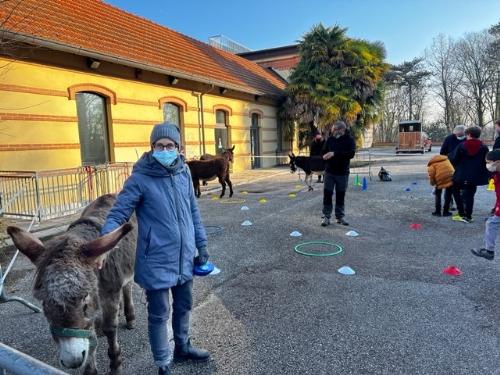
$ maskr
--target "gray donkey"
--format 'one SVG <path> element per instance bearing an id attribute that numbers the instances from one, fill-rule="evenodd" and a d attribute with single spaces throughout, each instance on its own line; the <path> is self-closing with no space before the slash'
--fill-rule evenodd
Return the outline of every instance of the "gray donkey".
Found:
<path id="1" fill-rule="evenodd" d="M 135 320 L 132 292 L 133 275 L 137 234 L 136 225 L 127 223 L 107 235 L 100 237 L 100 230 L 110 209 L 116 200 L 115 195 L 104 195 L 95 200 L 85 209 L 80 218 L 71 224 L 65 233 L 48 241 L 44 244 L 31 234 L 17 227 L 8 227 L 7 231 L 17 248 L 33 262 L 37 268 L 34 287 L 34 296 L 42 302 L 44 314 L 50 325 L 51 332 L 59 350 L 59 359 L 62 366 L 68 368 L 84 368 L 84 375 L 96 374 L 95 351 L 97 342 L 96 337 L 96 325 L 99 320 L 98 311 L 100 306 L 102 311 L 101 329 L 108 339 L 108 353 L 110 360 L 111 374 L 120 374 L 122 369 L 122 358 L 117 336 L 118 316 L 122 292 L 127 328 L 133 328 Z M 130 220 L 135 224 L 135 216 Z"/>

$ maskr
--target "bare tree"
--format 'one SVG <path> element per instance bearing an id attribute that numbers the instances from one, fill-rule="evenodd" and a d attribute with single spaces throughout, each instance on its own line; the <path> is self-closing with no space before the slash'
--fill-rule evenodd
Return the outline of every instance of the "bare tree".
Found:
<path id="1" fill-rule="evenodd" d="M 384 92 L 384 100 L 381 108 L 380 119 L 379 123 L 374 126 L 374 138 L 379 142 L 395 142 L 398 132 L 398 125 L 401 120 L 404 120 L 407 112 L 407 99 L 403 92 L 405 88 L 392 84 L 386 84 Z"/>
<path id="2" fill-rule="evenodd" d="M 494 67 L 488 56 L 488 50 L 493 38 L 487 31 L 479 32 L 466 34 L 457 44 L 457 51 L 456 55 L 457 61 L 457 70 L 463 74 L 462 86 L 460 89 L 461 94 L 467 99 L 472 100 L 474 104 L 475 116 L 475 124 L 482 128 L 486 125 L 485 114 L 487 107 L 487 103 L 488 87 L 494 77 Z"/>
<path id="3" fill-rule="evenodd" d="M 401 64 L 392 67 L 391 71 L 386 76 L 386 81 L 393 84 L 406 88 L 404 91 L 408 100 L 408 119 L 420 119 L 418 117 L 421 113 L 423 106 L 423 101 L 425 94 L 422 89 L 424 88 L 427 80 L 431 73 L 425 70 L 423 64 L 423 58 L 417 57 L 410 61 L 406 61 Z M 415 103 L 417 106 L 417 111 L 414 111 Z"/>
<path id="4" fill-rule="evenodd" d="M 451 38 L 439 33 L 439 35 L 433 39 L 431 46 L 426 51 L 426 58 L 427 66 L 432 74 L 431 85 L 437 98 L 437 102 L 443 110 L 443 116 L 442 121 L 450 133 L 453 129 L 453 127 L 457 124 L 460 116 L 457 112 L 459 110 L 457 101 L 458 91 L 462 78 L 462 74 L 457 69 L 456 51 L 455 44 Z"/>
<path id="5" fill-rule="evenodd" d="M 492 37 L 492 41 L 489 47 L 489 57 L 491 62 L 494 66 L 494 76 L 492 80 L 492 88 L 494 100 L 494 106 L 493 115 L 492 115 L 495 120 L 500 118 L 500 22 L 496 23 L 498 24 L 492 26 L 488 31 Z"/>

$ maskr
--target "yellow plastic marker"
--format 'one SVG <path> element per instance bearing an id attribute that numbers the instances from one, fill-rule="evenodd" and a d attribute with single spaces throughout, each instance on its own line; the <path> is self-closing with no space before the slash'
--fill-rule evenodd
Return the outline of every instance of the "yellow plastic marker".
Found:
<path id="1" fill-rule="evenodd" d="M 300 185 L 295 185 L 295 188 L 298 189 L 302 188 L 304 186 Z"/>
<path id="2" fill-rule="evenodd" d="M 214 201 L 216 200 L 218 200 L 221 199 L 217 196 L 214 196 L 210 199 Z"/>
<path id="3" fill-rule="evenodd" d="M 288 194 L 289 198 L 296 198 L 296 193 L 290 193 Z"/>
<path id="4" fill-rule="evenodd" d="M 267 203 L 267 199 L 265 198 L 261 198 L 259 201 L 259 203 L 263 204 L 266 203 Z"/>
<path id="5" fill-rule="evenodd" d="M 487 189 L 487 191 L 495 191 L 494 180 L 492 179 L 490 179 L 489 182 Z"/>
<path id="6" fill-rule="evenodd" d="M 246 191 L 242 191 L 241 193 L 242 195 L 246 195 L 249 193 Z"/>

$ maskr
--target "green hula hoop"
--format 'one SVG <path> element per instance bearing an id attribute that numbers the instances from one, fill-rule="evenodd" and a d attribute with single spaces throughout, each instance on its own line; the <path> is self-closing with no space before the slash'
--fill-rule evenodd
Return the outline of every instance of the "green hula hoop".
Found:
<path id="1" fill-rule="evenodd" d="M 337 244 L 328 242 L 326 241 L 308 241 L 310 242 L 306 242 L 298 244 L 294 247 L 294 251 L 299 254 L 306 256 L 319 257 L 334 256 L 339 254 L 343 252 L 343 247 Z M 337 250 L 333 252 L 327 253 L 311 253 L 301 250 L 302 247 L 310 245 L 315 245 L 313 244 L 329 245 L 329 246 L 337 248 Z"/>

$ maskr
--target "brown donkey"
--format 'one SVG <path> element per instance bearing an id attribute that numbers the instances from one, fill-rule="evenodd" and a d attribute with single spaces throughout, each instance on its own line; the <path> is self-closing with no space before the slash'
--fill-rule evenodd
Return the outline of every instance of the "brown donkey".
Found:
<path id="1" fill-rule="evenodd" d="M 233 147 L 229 149 L 224 149 L 224 150 L 219 156 L 219 157 L 223 157 L 227 158 L 232 164 L 234 157 L 234 153 L 235 145 L 233 145 Z M 210 154 L 204 154 L 202 155 L 201 155 L 199 160 L 212 160 L 216 158 L 217 156 Z M 203 186 L 207 186 L 209 180 L 202 180 L 202 182 Z M 216 177 L 212 178 L 215 179 Z"/>
<path id="2" fill-rule="evenodd" d="M 101 327 L 108 340 L 108 353 L 111 363 L 111 374 L 120 374 L 122 369 L 121 351 L 117 339 L 118 314 L 120 305 L 120 297 L 123 293 L 124 308 L 128 329 L 133 328 L 135 320 L 134 308 L 132 298 L 132 289 L 137 231 L 132 224 L 127 223 L 107 235 L 100 237 L 100 230 L 109 211 L 116 199 L 114 195 L 100 196 L 86 208 L 79 219 L 72 223 L 64 234 L 43 243 L 31 234 L 17 227 L 8 227 L 7 230 L 17 248 L 33 262 L 37 267 L 34 288 L 34 296 L 42 302 L 44 314 L 50 325 L 52 335 L 59 349 L 59 360 L 62 366 L 68 368 L 84 368 L 84 375 L 96 374 L 95 351 L 97 343 L 95 329 L 99 307 L 102 311 Z"/>
<path id="3" fill-rule="evenodd" d="M 217 178 L 222 187 L 222 191 L 220 197 L 221 198 L 225 195 L 226 183 L 229 187 L 230 191 L 229 197 L 232 197 L 233 193 L 232 183 L 230 180 L 230 163 L 233 159 L 233 153 L 235 146 L 230 149 L 226 149 L 220 156 L 202 155 L 203 159 L 197 160 L 191 160 L 187 162 L 190 169 L 191 175 L 196 196 L 199 198 L 201 195 L 200 184 L 200 180 L 205 181 L 209 181 Z"/>

